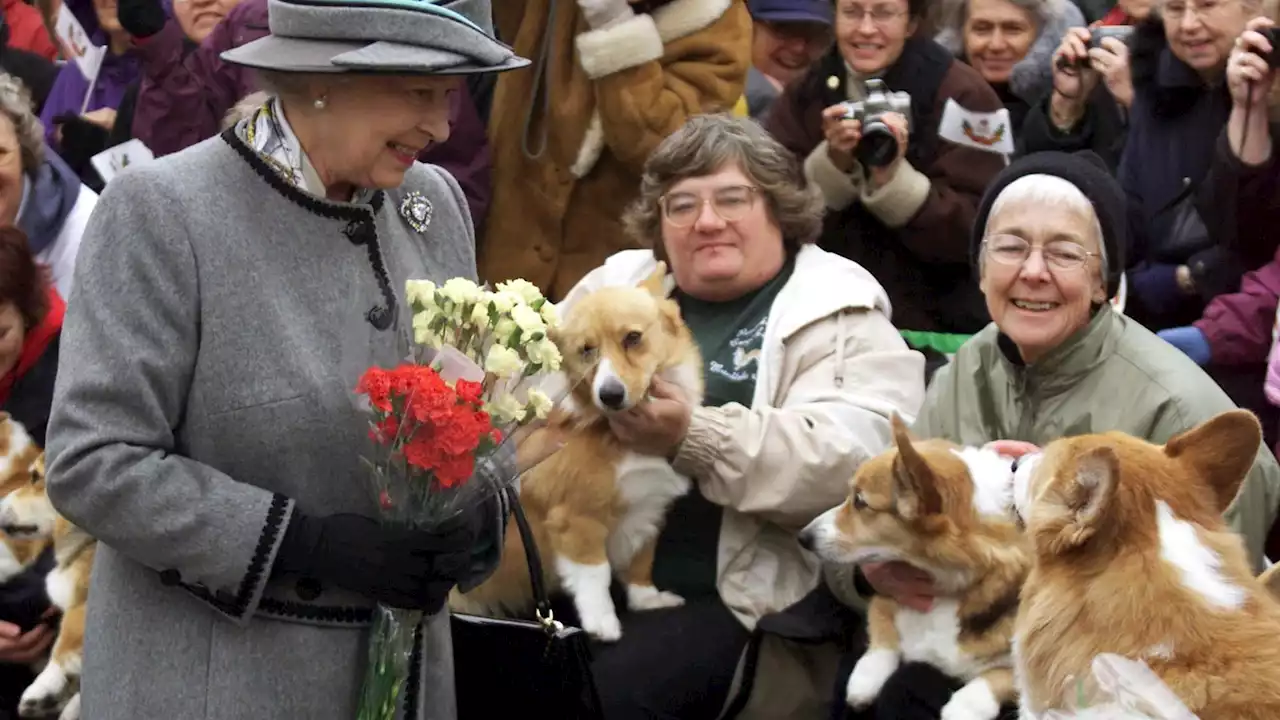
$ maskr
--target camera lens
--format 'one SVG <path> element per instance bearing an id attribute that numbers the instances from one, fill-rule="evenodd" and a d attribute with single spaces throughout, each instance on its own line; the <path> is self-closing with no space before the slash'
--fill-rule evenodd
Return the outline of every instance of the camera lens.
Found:
<path id="1" fill-rule="evenodd" d="M 865 125 L 855 153 L 857 159 L 864 167 L 884 167 L 891 163 L 897 155 L 898 143 L 893 133 L 887 125 L 879 120 L 869 120 Z"/>

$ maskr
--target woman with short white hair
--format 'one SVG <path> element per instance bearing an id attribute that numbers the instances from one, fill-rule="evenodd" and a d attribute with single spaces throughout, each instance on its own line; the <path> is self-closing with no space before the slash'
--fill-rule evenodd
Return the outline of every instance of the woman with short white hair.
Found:
<path id="1" fill-rule="evenodd" d="M 995 179 L 979 207 L 971 254 L 993 322 L 959 350 L 952 362 L 937 373 L 912 433 L 920 438 L 944 438 L 970 447 L 1003 440 L 1003 450 L 1015 455 L 1062 437 L 1116 430 L 1159 444 L 1234 406 L 1212 380 L 1178 350 L 1114 309 L 1107 299 L 1114 294 L 1124 263 L 1126 198 L 1096 155 L 1046 152 L 1020 159 Z M 1268 448 L 1260 446 L 1251 472 L 1225 518 L 1242 537 L 1257 570 L 1264 568 L 1263 546 L 1280 500 L 1280 469 Z M 849 602 L 860 602 L 850 591 L 859 587 L 896 598 L 908 606 L 927 607 L 934 593 L 929 578 L 915 568 L 889 564 L 863 566 L 856 583 L 843 583 Z"/>
<path id="2" fill-rule="evenodd" d="M 444 604 L 452 587 L 477 583 L 490 573 L 500 549 L 505 515 L 497 499 L 437 533 L 383 526 L 362 460 L 369 427 L 352 390 L 365 366 L 397 362 L 412 314 L 402 293 L 407 279 L 475 278 L 474 231 L 459 184 L 446 171 L 415 162 L 419 151 L 449 138 L 450 99 L 466 74 L 509 70 L 528 63 L 493 38 L 487 1 L 465 0 L 389 4 L 269 0 L 270 35 L 225 53 L 223 59 L 264 71 L 273 96 L 224 134 L 119 175 L 108 186 L 88 228 L 75 282 L 88 301 L 71 303 L 65 326 L 49 436 L 48 494 L 62 514 L 99 540 L 88 611 L 82 692 L 84 715 L 99 720 L 223 717 L 345 719 L 354 718 L 375 603 L 422 611 L 399 719 L 453 720 L 455 711 L 450 623 Z"/>

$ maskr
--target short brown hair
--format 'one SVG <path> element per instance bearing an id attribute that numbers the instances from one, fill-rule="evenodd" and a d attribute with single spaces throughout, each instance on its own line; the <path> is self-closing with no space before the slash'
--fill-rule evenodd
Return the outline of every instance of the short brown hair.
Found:
<path id="1" fill-rule="evenodd" d="M 22 316 L 26 328 L 32 328 L 42 321 L 48 311 L 48 295 L 49 283 L 47 275 L 38 265 L 29 245 L 27 235 L 15 227 L 0 227 L 0 304 L 12 302 Z"/>
<path id="2" fill-rule="evenodd" d="M 822 229 L 823 204 L 820 193 L 808 182 L 796 157 L 763 129 L 756 121 L 724 114 L 709 114 L 692 117 L 658 146 L 646 161 L 639 196 L 624 213 L 623 220 L 627 232 L 636 241 L 652 249 L 659 260 L 667 260 L 662 238 L 661 197 L 675 184 L 688 178 L 706 176 L 735 165 L 759 187 L 771 217 L 780 229 L 787 252 L 793 255 L 803 245 L 816 241 Z"/>

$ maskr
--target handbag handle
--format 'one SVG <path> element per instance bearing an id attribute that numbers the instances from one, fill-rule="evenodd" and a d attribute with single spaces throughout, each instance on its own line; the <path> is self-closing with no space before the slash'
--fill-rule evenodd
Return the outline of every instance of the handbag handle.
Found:
<path id="1" fill-rule="evenodd" d="M 535 604 L 535 612 L 538 620 L 549 633 L 556 632 L 564 628 L 559 622 L 555 621 L 545 586 L 542 562 L 529 524 L 522 507 L 518 493 L 514 487 L 509 486 L 503 490 L 507 494 L 508 505 L 513 515 L 524 547 Z"/>

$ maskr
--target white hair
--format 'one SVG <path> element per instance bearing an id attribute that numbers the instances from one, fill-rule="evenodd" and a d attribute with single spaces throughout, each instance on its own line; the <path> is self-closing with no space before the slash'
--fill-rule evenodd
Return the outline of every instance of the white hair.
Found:
<path id="1" fill-rule="evenodd" d="M 1108 260 L 1105 242 L 1100 222 L 1091 202 L 1077 186 L 1062 177 L 1046 174 L 1029 174 L 1016 179 L 1003 188 L 993 203 L 987 218 L 987 223 L 1007 206 L 1024 203 L 1034 205 L 1062 205 L 1091 219 L 1095 237 L 1098 243 L 1101 269 L 1101 277 L 1105 280 L 1108 270 Z M 983 227 L 984 237 L 987 228 Z"/>

